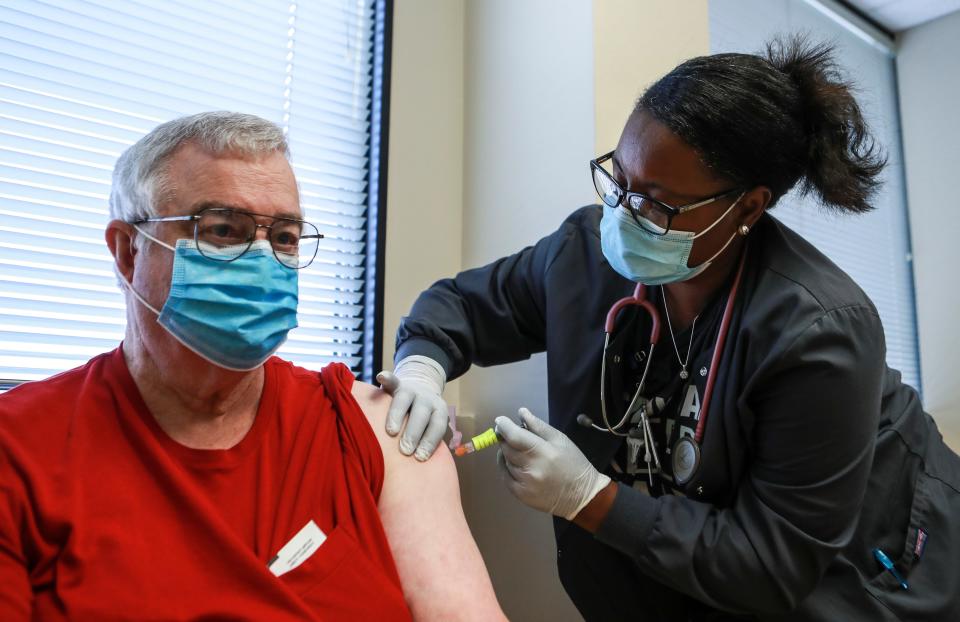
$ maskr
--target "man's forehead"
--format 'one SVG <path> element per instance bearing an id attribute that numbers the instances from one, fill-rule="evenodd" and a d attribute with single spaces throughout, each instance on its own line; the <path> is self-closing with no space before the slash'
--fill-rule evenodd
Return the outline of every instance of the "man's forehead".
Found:
<path id="1" fill-rule="evenodd" d="M 161 208 L 172 213 L 191 213 L 209 206 L 227 207 L 267 215 L 300 218 L 302 213 L 299 203 L 299 193 L 292 168 L 282 153 L 274 152 L 253 157 L 228 153 L 216 155 L 187 144 L 171 157 L 166 175 L 167 195 Z"/>

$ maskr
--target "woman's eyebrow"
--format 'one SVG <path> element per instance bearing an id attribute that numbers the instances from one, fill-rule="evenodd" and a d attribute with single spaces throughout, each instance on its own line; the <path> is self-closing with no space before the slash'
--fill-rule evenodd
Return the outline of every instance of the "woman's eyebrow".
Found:
<path id="1" fill-rule="evenodd" d="M 647 192 L 656 190 L 660 191 L 669 196 L 682 198 L 691 196 L 676 193 L 669 189 L 664 187 L 655 181 L 645 182 L 643 185 Z M 611 159 L 613 164 L 613 168 L 626 178 L 622 167 L 617 159 L 616 155 L 613 155 Z M 626 190 L 631 191 L 628 186 Z"/>

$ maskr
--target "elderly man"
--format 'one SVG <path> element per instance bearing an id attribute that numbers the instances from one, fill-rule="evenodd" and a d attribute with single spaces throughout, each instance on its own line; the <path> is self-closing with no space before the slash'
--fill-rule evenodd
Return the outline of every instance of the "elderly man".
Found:
<path id="1" fill-rule="evenodd" d="M 390 397 L 357 381 L 342 364 L 313 373 L 271 356 L 296 324 L 298 270 L 312 262 L 320 233 L 301 219 L 298 191 L 281 130 L 261 118 L 231 113 L 205 113 L 162 124 L 123 154 L 116 167 L 106 239 L 127 298 L 127 329 L 121 346 L 53 379 L 20 386 L 0 398 L 0 618 L 4 620 L 372 620 L 502 618 L 483 563 L 463 517 L 452 459 L 445 450 L 423 463 L 404 457 L 384 430 Z"/>

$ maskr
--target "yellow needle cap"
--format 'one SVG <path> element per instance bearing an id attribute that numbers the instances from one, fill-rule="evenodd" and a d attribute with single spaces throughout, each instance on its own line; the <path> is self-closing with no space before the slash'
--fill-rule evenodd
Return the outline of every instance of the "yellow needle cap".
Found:
<path id="1" fill-rule="evenodd" d="M 475 450 L 479 451 L 480 450 L 495 444 L 499 442 L 496 432 L 493 428 L 489 428 L 488 430 L 472 438 Z"/>

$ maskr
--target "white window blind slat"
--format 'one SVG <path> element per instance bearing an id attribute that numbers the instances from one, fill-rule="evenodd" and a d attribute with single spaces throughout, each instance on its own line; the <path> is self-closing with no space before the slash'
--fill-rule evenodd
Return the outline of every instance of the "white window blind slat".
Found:
<path id="1" fill-rule="evenodd" d="M 91 165 L 87 163 L 79 163 L 67 161 L 63 159 L 56 159 L 48 154 L 27 153 L 0 148 L 0 166 L 12 170 L 23 170 L 50 173 L 54 171 L 60 171 L 62 177 L 95 183 L 101 182 L 105 167 Z"/>
<path id="2" fill-rule="evenodd" d="M 341 215 L 358 218 L 362 216 L 365 210 L 363 205 L 352 203 L 344 203 L 306 198 L 301 195 L 301 204 L 304 210 L 312 214 L 323 213 L 330 213 L 336 215 Z"/>
<path id="3" fill-rule="evenodd" d="M 193 2 L 182 2 L 155 0 L 76 0 L 66 3 L 79 13 L 85 13 L 90 5 L 123 15 L 125 19 L 136 20 L 144 25 L 144 34 L 150 36 L 149 26 L 156 24 L 188 34 L 199 42 L 217 40 L 232 41 L 230 48 L 241 54 L 263 46 L 270 46 L 277 37 L 285 35 L 290 3 L 270 0 L 277 13 L 277 18 L 265 23 L 261 20 L 251 19 L 244 20 L 239 13 L 229 9 L 213 9 L 214 5 L 205 1 Z M 160 40 L 165 40 L 161 33 Z"/>
<path id="4" fill-rule="evenodd" d="M 326 238 L 333 239 L 338 239 L 350 241 L 363 241 L 364 236 L 362 231 L 345 227 L 340 227 L 329 225 L 325 225 L 324 228 Z"/>
<path id="5" fill-rule="evenodd" d="M 192 109 L 204 102 L 172 98 L 168 92 L 151 92 L 149 86 L 141 88 L 128 84 L 95 77 L 67 70 L 61 67 L 46 65 L 38 67 L 31 60 L 7 55 L 0 69 L 0 80 L 6 88 L 22 88 L 46 93 L 53 97 L 77 99 L 98 104 L 115 115 L 140 116 L 147 119 L 146 128 L 152 127 L 160 122 L 177 114 L 179 110 Z M 265 118 L 269 115 L 277 116 L 275 108 L 260 106 L 253 102 L 247 105 L 262 111 Z M 30 73 L 41 70 L 42 78 Z M 105 97 L 105 93 L 109 93 L 109 102 Z"/>
<path id="6" fill-rule="evenodd" d="M 350 145 L 362 144 L 368 132 L 367 122 L 359 122 L 351 126 L 337 118 L 304 118 L 308 121 L 317 123 L 314 129 L 306 129 L 297 137 L 300 142 L 316 144 L 331 140 L 340 141 Z"/>
<path id="7" fill-rule="evenodd" d="M 276 96 L 268 100 L 247 100 L 242 96 L 228 96 L 211 89 L 181 86 L 173 82 L 156 81 L 137 73 L 109 70 L 93 63 L 80 62 L 64 55 L 51 55 L 38 48 L 15 46 L 20 55 L 8 54 L 4 59 L 3 68 L 15 75 L 20 74 L 29 82 L 31 72 L 39 72 L 50 82 L 56 81 L 66 86 L 83 90 L 105 89 L 116 96 L 118 102 L 125 100 L 132 102 L 135 110 L 137 100 L 148 100 L 153 106 L 162 108 L 165 113 L 162 118 L 169 117 L 171 112 L 176 113 L 181 110 L 201 110 L 213 103 L 243 104 L 265 118 L 272 117 L 279 118 L 278 108 L 282 107 L 283 95 L 279 87 L 276 92 Z M 9 42 L 1 41 L 3 48 L 13 48 Z"/>
<path id="8" fill-rule="evenodd" d="M 69 184 L 77 191 L 89 196 L 109 195 L 109 184 L 106 180 L 86 177 L 77 175 L 59 174 L 53 170 L 21 165 L 17 166 L 9 165 L 0 161 L 0 178 L 18 179 L 21 183 L 39 185 L 45 187 L 54 187 L 54 184 Z M 0 122 L 4 121 L 0 117 Z"/>
<path id="9" fill-rule="evenodd" d="M 302 112 L 298 109 L 298 117 L 319 127 L 327 127 L 342 131 L 349 132 L 348 137 L 352 138 L 360 134 L 364 136 L 368 133 L 370 128 L 368 120 L 363 117 L 358 117 L 346 116 L 337 112 L 324 110 L 317 107 L 312 110 L 310 114 Z M 298 96 L 309 96 L 310 94 L 298 88 L 297 91 Z"/>
<path id="10" fill-rule="evenodd" d="M 76 5 L 75 1 L 56 1 L 31 2 L 30 15 L 58 24 L 68 24 L 83 31 L 128 44 L 136 45 L 162 53 L 170 54 L 180 58 L 188 58 L 203 54 L 202 62 L 210 66 L 217 66 L 235 72 L 236 62 L 240 61 L 253 72 L 270 72 L 276 69 L 276 60 L 271 64 L 271 57 L 257 54 L 247 49 L 230 49 L 231 55 L 225 54 L 216 46 L 212 46 L 207 42 L 226 38 L 227 32 L 219 31 L 200 37 L 198 32 L 191 33 L 183 24 L 167 26 L 156 22 L 150 23 L 114 10 L 103 9 L 89 3 L 84 5 L 83 13 L 67 10 L 63 6 Z"/>
<path id="11" fill-rule="evenodd" d="M 83 162 L 88 162 L 102 168 L 111 168 L 105 164 L 117 158 L 112 151 L 97 149 L 93 147 L 65 141 L 61 137 L 45 138 L 17 132 L 13 132 L 3 127 L 0 131 L 0 142 L 6 150 L 28 153 L 41 153 L 45 156 L 53 159 L 62 158 L 68 161 Z"/>
<path id="12" fill-rule="evenodd" d="M 161 122 L 176 110 L 159 107 L 152 102 L 123 97 L 118 88 L 108 94 L 91 90 L 81 85 L 55 81 L 54 69 L 44 77 L 15 72 L 7 66 L 0 66 L 0 86 L 9 97 L 21 98 L 35 96 L 35 100 L 66 110 L 76 110 L 82 112 L 91 112 L 92 116 L 101 115 L 118 123 L 123 123 L 148 129 Z"/>
<path id="13" fill-rule="evenodd" d="M 102 207 L 108 198 L 106 194 L 85 192 L 81 190 L 74 190 L 67 185 L 62 185 L 58 187 L 52 187 L 41 184 L 32 183 L 26 180 L 0 177 L 0 195 L 9 193 L 15 195 L 20 192 L 28 194 L 33 197 L 54 201 L 65 202 L 75 205 L 82 210 L 106 214 L 107 210 Z"/>
<path id="14" fill-rule="evenodd" d="M 288 135 L 306 217 L 325 233 L 314 264 L 300 274 L 300 323 L 279 353 L 312 370 L 338 360 L 358 369 L 364 356 L 367 304 L 367 221 L 375 26 L 375 0 L 298 4 L 290 1 L 158 0 L 13 0 L 0 6 L 0 380 L 12 381 L 36 380 L 80 364 L 96 354 L 114 348 L 124 333 L 126 312 L 103 236 L 113 165 L 122 151 L 157 124 L 176 117 L 205 110 L 228 109 L 256 114 L 280 124 Z"/>
<path id="15" fill-rule="evenodd" d="M 164 53 L 139 45 L 129 44 L 115 38 L 88 32 L 63 24 L 58 24 L 0 7 L 0 14 L 3 18 L 0 28 L 0 38 L 6 41 L 13 55 L 28 59 L 23 52 L 30 49 L 45 58 L 62 56 L 74 57 L 90 66 L 99 66 L 98 73 L 111 69 L 147 76 L 157 75 L 156 65 L 163 66 Z M 261 74 L 268 77 L 270 72 L 253 65 L 252 76 L 239 71 L 237 65 L 217 64 L 215 56 L 204 54 L 204 50 L 196 50 L 197 60 L 191 65 L 182 50 L 169 53 L 170 66 L 186 72 L 190 78 L 203 77 L 202 69 L 219 69 L 228 75 L 215 74 L 205 77 L 217 81 L 224 80 L 258 92 L 264 88 L 253 80 Z M 281 32 L 276 40 L 258 49 L 251 50 L 253 54 L 272 61 L 274 71 L 285 63 L 286 51 L 278 48 L 284 40 Z M 208 36 L 205 46 L 208 50 L 211 41 Z"/>
<path id="16" fill-rule="evenodd" d="M 153 79 L 146 74 L 127 70 L 125 65 L 111 62 L 102 64 L 86 59 L 79 49 L 51 50 L 32 45 L 12 44 L 4 40 L 3 45 L 12 51 L 4 63 L 10 70 L 26 72 L 31 65 L 39 64 L 46 75 L 63 74 L 65 82 L 71 77 L 77 81 L 101 81 L 107 88 L 132 91 L 146 97 L 156 93 L 153 97 L 176 110 L 184 104 L 203 105 L 209 101 L 220 101 L 233 106 L 248 105 L 250 101 L 261 101 L 260 110 L 274 110 L 282 101 L 282 89 L 279 83 L 275 89 L 251 89 L 221 80 L 205 79 L 199 76 L 181 75 L 182 82 L 175 82 L 172 75 L 170 80 Z M 139 68 L 161 73 L 165 68 L 161 65 L 153 65 Z"/>
<path id="17" fill-rule="evenodd" d="M 23 91 L 15 92 L 12 98 L 6 98 L 0 99 L 0 111 L 5 115 L 19 117 L 39 115 L 57 121 L 69 123 L 84 123 L 89 130 L 98 130 L 102 131 L 106 128 L 111 131 L 128 132 L 138 135 L 143 131 L 144 126 L 142 122 L 135 125 L 131 124 L 121 124 L 105 118 L 96 111 L 84 111 L 79 106 L 66 102 L 56 102 L 51 108 L 49 98 Z M 65 121 L 59 121 L 65 117 Z"/>
<path id="18" fill-rule="evenodd" d="M 329 152 L 331 157 L 337 158 L 343 156 L 363 157 L 366 153 L 366 149 L 364 145 L 351 142 L 334 137 L 321 135 L 318 131 L 312 137 L 312 141 L 298 137 L 291 137 L 290 146 L 292 151 L 295 145 L 301 149 L 309 152 L 313 150 L 321 150 Z"/>
<path id="19" fill-rule="evenodd" d="M 113 36 L 115 31 L 91 20 L 68 23 L 56 21 L 57 17 L 43 18 L 12 10 L 0 8 L 0 17 L 5 25 L 0 30 L 0 37 L 12 38 L 9 33 L 23 31 L 29 34 L 31 41 L 54 52 L 65 53 L 74 53 L 86 60 L 98 62 L 105 52 L 127 63 L 118 63 L 115 59 L 109 66 L 134 64 L 137 70 L 149 76 L 153 73 L 149 65 L 166 65 L 170 68 L 201 78 L 216 70 L 217 79 L 228 80 L 232 83 L 244 85 L 251 89 L 260 89 L 262 84 L 269 84 L 276 80 L 277 68 L 282 69 L 283 54 L 263 55 L 260 61 L 243 66 L 246 71 L 240 72 L 235 61 L 196 49 L 191 57 L 189 48 L 162 49 L 157 47 L 145 46 L 122 31 L 119 36 Z M 264 65 L 263 59 L 275 59 L 274 66 Z M 262 52 L 270 52 L 272 46 L 264 46 Z"/>
<path id="20" fill-rule="evenodd" d="M 87 131 L 82 127 L 78 127 L 66 124 L 56 124 L 45 122 L 42 114 L 28 118 L 20 118 L 10 116 L 0 119 L 6 132 L 32 141 L 41 141 L 47 144 L 60 144 L 73 147 L 79 147 L 84 150 L 108 156 L 119 155 L 125 144 L 121 136 L 115 136 L 112 132 L 96 131 Z"/>
<path id="21" fill-rule="evenodd" d="M 821 209 L 812 197 L 802 197 L 793 192 L 784 197 L 771 213 L 803 236 L 850 275 L 868 295 L 878 309 L 885 331 L 888 364 L 901 372 L 905 383 L 920 389 L 920 380 L 912 272 L 909 256 L 909 235 L 900 142 L 893 58 L 860 38 L 807 3 L 784 0 L 710 0 L 709 13 L 712 52 L 760 52 L 768 39 L 778 33 L 807 32 L 816 40 L 837 45 L 836 58 L 847 76 L 853 79 L 858 89 L 856 96 L 872 132 L 889 157 L 883 185 L 874 202 L 875 210 L 864 215 L 837 215 Z"/>
<path id="22" fill-rule="evenodd" d="M 0 156 L 12 165 L 20 165 L 46 167 L 58 167 L 69 173 L 89 176 L 98 175 L 110 170 L 108 166 L 87 160 L 74 159 L 67 157 L 62 153 L 54 153 L 14 148 L 10 145 L 0 146 Z"/>
<path id="23" fill-rule="evenodd" d="M 48 260 L 69 262 L 71 266 L 82 267 L 95 270 L 103 266 L 110 268 L 112 264 L 112 260 L 108 254 L 90 252 L 89 250 L 74 250 L 69 247 L 69 243 L 57 244 L 53 240 L 49 240 L 44 245 L 9 242 L 0 242 L 0 253 L 18 256 L 22 257 L 26 265 L 34 266 L 33 261 Z M 15 239 L 23 234 L 10 234 L 6 232 L 5 238 Z"/>
<path id="24" fill-rule="evenodd" d="M 343 42 L 336 44 L 320 40 L 304 41 L 297 49 L 297 58 L 308 63 L 324 63 L 336 68 L 345 68 L 353 66 L 356 61 L 365 64 L 370 62 L 372 56 L 365 50 L 352 50 L 345 55 L 343 51 Z"/>
<path id="25" fill-rule="evenodd" d="M 293 163 L 294 169 L 298 175 L 298 180 L 301 175 L 308 183 L 315 175 L 325 175 L 340 180 L 344 180 L 343 183 L 362 184 L 365 179 L 355 168 L 345 164 L 346 158 L 341 158 L 341 162 L 333 162 L 316 159 L 299 158 Z M 351 159 L 355 166 L 364 166 L 366 162 L 365 157 Z M 359 184 L 357 188 L 363 188 Z"/>
<path id="26" fill-rule="evenodd" d="M 103 219 L 106 215 L 106 210 L 100 209 L 89 209 L 70 203 L 45 202 L 35 196 L 21 196 L 10 194 L 0 193 L 0 204 L 5 208 L 0 210 L 0 216 L 28 219 L 46 223 L 65 224 L 71 226 L 93 227 L 99 229 Z M 28 212 L 16 211 L 21 209 L 32 210 Z"/>

